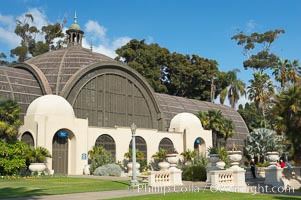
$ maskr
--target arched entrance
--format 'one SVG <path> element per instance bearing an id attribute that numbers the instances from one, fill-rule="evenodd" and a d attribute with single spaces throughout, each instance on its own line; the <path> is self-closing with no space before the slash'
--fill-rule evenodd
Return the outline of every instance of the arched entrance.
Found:
<path id="1" fill-rule="evenodd" d="M 31 133 L 29 132 L 25 132 L 22 136 L 21 141 L 26 143 L 27 144 L 29 145 L 27 146 L 34 146 L 34 140 Z"/>
<path id="2" fill-rule="evenodd" d="M 164 138 L 160 141 L 159 146 L 159 151 L 160 149 L 169 150 L 173 150 L 174 148 L 173 142 L 168 138 Z"/>
<path id="3" fill-rule="evenodd" d="M 194 144 L 194 149 L 197 153 L 198 151 L 198 154 L 204 154 L 205 156 L 206 152 L 206 146 L 204 140 L 201 138 L 199 137 L 195 139 Z"/>
<path id="4" fill-rule="evenodd" d="M 144 154 L 144 159 L 141 159 L 145 161 L 147 160 L 147 146 L 145 141 L 142 137 L 138 136 L 135 137 L 136 145 L 136 149 L 137 149 Z M 132 139 L 129 146 L 129 149 L 132 149 Z"/>
<path id="5" fill-rule="evenodd" d="M 103 146 L 103 148 L 110 152 L 111 152 L 112 155 L 115 160 L 116 160 L 116 147 L 114 139 L 109 135 L 105 134 L 101 135 L 97 138 L 97 139 L 95 143 L 95 146 Z"/>
<path id="6" fill-rule="evenodd" d="M 56 174 L 68 174 L 68 135 L 69 135 L 68 131 L 64 130 L 60 130 L 54 135 L 52 143 L 52 168 Z"/>

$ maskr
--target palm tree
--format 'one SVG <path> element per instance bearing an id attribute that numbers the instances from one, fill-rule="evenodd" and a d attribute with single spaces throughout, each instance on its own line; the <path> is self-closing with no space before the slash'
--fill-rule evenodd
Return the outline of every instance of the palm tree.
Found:
<path id="1" fill-rule="evenodd" d="M 8 99 L 0 99 L 0 138 L 5 139 L 11 140 L 15 138 L 21 125 L 21 121 L 19 115 L 21 110 L 18 104 L 14 100 Z"/>
<path id="2" fill-rule="evenodd" d="M 221 130 L 221 135 L 223 135 L 224 141 L 224 146 L 226 149 L 227 145 L 227 140 L 228 138 L 233 136 L 234 134 L 235 125 L 234 124 L 232 120 L 225 118 L 224 119 L 223 126 Z"/>
<path id="3" fill-rule="evenodd" d="M 281 88 L 284 88 L 289 81 L 293 83 L 294 85 L 300 83 L 300 76 L 297 72 L 297 70 L 299 66 L 298 60 L 295 60 L 292 62 L 287 59 L 279 59 L 276 65 L 275 67 L 274 65 L 274 70 L 272 74 L 273 75 L 275 76 L 275 80 L 280 82 L 281 84 Z"/>
<path id="4" fill-rule="evenodd" d="M 204 129 L 211 130 L 212 130 L 212 136 L 213 134 L 212 142 L 215 147 L 219 146 L 218 143 L 218 136 L 221 135 L 220 133 L 223 127 L 224 119 L 224 118 L 221 111 L 219 110 L 208 110 L 208 112 L 199 112 L 197 115 L 197 116 L 200 120 L 202 124 Z"/>
<path id="5" fill-rule="evenodd" d="M 266 123 L 265 116 L 266 108 L 270 102 L 270 97 L 273 95 L 274 91 L 274 86 L 270 78 L 266 73 L 262 73 L 261 71 L 257 71 L 259 72 L 253 74 L 253 79 L 248 82 L 252 83 L 248 86 L 247 91 L 248 95 L 249 94 L 248 98 L 252 101 L 254 101 L 257 108 L 258 109 L 260 109 L 264 118 L 265 127 L 266 127 Z"/>
<path id="6" fill-rule="evenodd" d="M 241 95 L 245 95 L 245 85 L 241 80 L 237 79 L 237 72 L 241 72 L 237 69 L 233 69 L 235 70 L 230 71 L 227 73 L 227 77 L 229 84 L 228 86 L 221 91 L 220 96 L 220 100 L 221 104 L 224 104 L 224 102 L 227 95 L 231 105 L 231 106 L 234 110 L 235 106 Z"/>
<path id="7" fill-rule="evenodd" d="M 274 100 L 274 104 L 270 112 L 271 116 L 275 117 L 276 124 L 275 128 L 281 133 L 286 135 L 289 140 L 292 144 L 294 151 L 294 159 L 296 163 L 300 162 L 301 154 L 301 145 L 300 147 L 301 141 L 301 86 L 291 85 L 286 90 L 282 90 L 280 94 L 276 96 Z"/>

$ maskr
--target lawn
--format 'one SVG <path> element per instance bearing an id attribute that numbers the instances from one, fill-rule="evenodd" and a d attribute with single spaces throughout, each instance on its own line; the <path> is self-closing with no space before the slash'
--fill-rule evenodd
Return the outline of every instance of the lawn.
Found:
<path id="1" fill-rule="evenodd" d="M 132 200 L 197 200 L 204 199 L 225 200 L 294 200 L 301 199 L 301 197 L 299 196 L 278 195 L 266 194 L 259 194 L 241 193 L 219 192 L 212 192 L 208 190 L 205 191 L 193 192 L 180 193 L 182 192 L 173 193 L 159 194 L 145 195 L 143 196 L 125 197 L 119 199 Z"/>
<path id="2" fill-rule="evenodd" d="M 65 194 L 69 193 L 92 192 L 103 191 L 107 190 L 128 189 L 128 185 L 129 181 L 115 181 L 95 179 L 83 178 L 59 177 L 49 177 L 45 178 L 30 178 L 6 179 L 8 178 L 0 179 L 0 198 L 22 197 L 38 195 L 44 195 Z"/>

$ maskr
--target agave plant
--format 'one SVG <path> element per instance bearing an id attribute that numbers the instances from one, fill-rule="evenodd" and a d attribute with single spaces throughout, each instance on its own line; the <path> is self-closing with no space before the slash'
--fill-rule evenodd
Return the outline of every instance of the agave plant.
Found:
<path id="1" fill-rule="evenodd" d="M 267 151 L 279 151 L 280 147 L 279 141 L 275 134 L 273 130 L 268 129 L 264 128 L 259 128 L 261 129 L 256 129 L 248 135 L 247 140 L 246 151 L 247 151 L 249 155 L 259 156 L 262 158 L 263 158 Z"/>

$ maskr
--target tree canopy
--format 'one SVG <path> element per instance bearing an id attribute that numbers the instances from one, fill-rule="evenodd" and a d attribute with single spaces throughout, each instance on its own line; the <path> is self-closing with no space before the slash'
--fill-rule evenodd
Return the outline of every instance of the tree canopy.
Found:
<path id="1" fill-rule="evenodd" d="M 201 57 L 197 55 L 184 55 L 176 52 L 170 53 L 168 49 L 161 47 L 157 44 L 146 44 L 144 40 L 139 41 L 134 39 L 122 47 L 115 51 L 118 55 L 115 59 L 125 63 L 136 70 L 143 75 L 156 92 L 165 93 L 173 95 L 202 100 L 211 101 L 212 80 L 217 77 L 218 72 L 218 65 L 216 61 Z M 218 85 L 214 96 L 216 97 L 221 90 Z"/>

